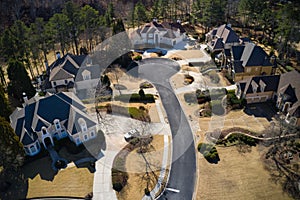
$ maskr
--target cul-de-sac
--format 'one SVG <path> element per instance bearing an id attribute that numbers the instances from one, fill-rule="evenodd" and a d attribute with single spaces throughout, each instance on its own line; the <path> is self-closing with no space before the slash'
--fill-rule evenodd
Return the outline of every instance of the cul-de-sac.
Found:
<path id="1" fill-rule="evenodd" d="M 228 0 L 224 1 L 206 0 L 149 0 L 123 1 L 111 0 L 52 1 L 4 0 L 0 3 L 0 156 L 0 200 L 42 199 L 136 200 L 250 200 L 256 199 L 287 200 L 300 199 L 300 2 L 296 0 Z"/>

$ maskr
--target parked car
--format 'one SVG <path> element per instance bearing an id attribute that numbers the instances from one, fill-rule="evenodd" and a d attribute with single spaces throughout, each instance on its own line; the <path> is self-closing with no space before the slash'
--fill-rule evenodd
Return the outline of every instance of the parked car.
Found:
<path id="1" fill-rule="evenodd" d="M 134 130 L 131 130 L 125 134 L 124 133 L 124 138 L 126 142 L 128 142 L 133 139 L 140 135 L 140 134 L 136 129 L 132 129 Z"/>

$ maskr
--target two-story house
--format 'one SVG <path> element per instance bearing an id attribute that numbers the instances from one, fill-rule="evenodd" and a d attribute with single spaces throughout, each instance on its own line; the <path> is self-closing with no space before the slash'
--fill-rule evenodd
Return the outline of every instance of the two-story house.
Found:
<path id="1" fill-rule="evenodd" d="M 60 92 L 62 93 L 52 94 L 47 93 L 46 97 L 35 97 L 28 100 L 25 98 L 25 102 L 23 108 L 18 108 L 11 114 L 10 119 L 12 126 L 21 143 L 23 144 L 26 155 L 32 156 L 38 154 L 41 149 L 42 144 L 46 150 L 51 144 L 51 146 L 55 145 L 55 141 L 67 137 L 77 145 L 96 137 L 97 131 L 96 124 L 85 111 L 85 107 L 73 92 Z"/>
<path id="2" fill-rule="evenodd" d="M 42 87 L 44 91 L 52 92 L 69 91 L 74 87 L 74 83 L 76 75 L 80 67 L 84 61 L 86 57 L 86 55 L 75 55 L 67 54 L 61 58 L 59 53 L 57 53 L 57 58 L 55 62 L 54 62 L 48 67 L 47 72 L 48 77 L 44 82 L 43 87 Z"/>
<path id="3" fill-rule="evenodd" d="M 250 77 L 250 78 L 242 80 L 236 83 L 237 87 L 236 94 L 238 98 L 242 98 L 246 99 L 247 103 L 253 103 L 264 102 L 268 100 L 272 100 L 276 102 L 276 106 L 286 117 L 286 122 L 300 126 L 300 73 L 295 70 L 290 72 L 279 75 L 259 76 Z"/>
<path id="4" fill-rule="evenodd" d="M 232 47 L 231 53 L 232 57 L 232 61 L 230 65 L 229 70 L 232 76 L 234 81 L 237 82 L 244 79 L 247 79 L 253 76 L 265 75 L 269 75 L 273 74 L 274 70 L 273 69 L 273 65 L 270 61 L 270 59 L 268 55 L 261 47 L 256 45 L 253 43 L 248 43 L 243 46 L 236 46 Z"/>
<path id="5" fill-rule="evenodd" d="M 162 45 L 166 45 L 170 47 L 174 47 L 177 44 L 182 41 L 186 38 L 186 32 L 182 25 L 181 26 L 180 22 L 172 23 L 167 22 L 159 23 L 154 19 L 153 21 L 136 30 L 136 31 L 131 34 L 131 39 L 133 43 L 135 46 L 146 45 L 154 47 L 159 47 Z"/>

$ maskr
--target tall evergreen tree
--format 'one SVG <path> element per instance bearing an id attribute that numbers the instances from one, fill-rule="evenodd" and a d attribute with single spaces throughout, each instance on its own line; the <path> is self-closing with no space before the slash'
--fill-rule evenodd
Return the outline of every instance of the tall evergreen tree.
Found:
<path id="1" fill-rule="evenodd" d="M 148 19 L 146 9 L 144 5 L 139 1 L 135 6 L 134 8 L 134 12 L 135 18 L 137 21 L 138 27 L 140 27 L 141 23 L 142 22 L 146 22 Z"/>
<path id="2" fill-rule="evenodd" d="M 66 26 L 68 27 L 70 33 L 71 39 L 73 42 L 74 48 L 75 48 L 74 50 L 77 55 L 79 55 L 78 40 L 79 33 L 80 29 L 80 23 L 81 25 L 80 18 L 80 9 L 78 5 L 70 1 L 68 1 L 65 5 L 64 9 L 63 10 L 63 14 L 67 16 L 69 20 L 69 22 Z M 67 26 L 68 25 L 70 26 Z"/>
<path id="3" fill-rule="evenodd" d="M 100 20 L 98 16 L 99 14 L 99 12 L 90 6 L 88 5 L 87 5 L 82 8 L 81 7 L 80 14 L 81 28 L 82 32 L 84 35 L 86 48 L 88 48 L 91 52 L 92 48 L 92 41 L 96 32 L 97 29 L 100 24 Z"/>
<path id="4" fill-rule="evenodd" d="M 24 153 L 22 144 L 19 142 L 18 138 L 14 132 L 14 131 L 10 125 L 4 118 L 0 117 L 0 152 L 1 150 L 0 159 L 0 166 L 2 166 L 4 170 L 4 171 L 13 168 L 17 169 L 19 167 L 23 164 Z"/>
<path id="5" fill-rule="evenodd" d="M 11 110 L 9 106 L 7 98 L 5 96 L 4 90 L 2 86 L 0 84 L 0 116 L 4 117 L 7 120 L 9 120 L 9 115 L 11 114 Z"/>
<path id="6" fill-rule="evenodd" d="M 68 27 L 70 26 L 70 21 L 68 17 L 65 14 L 57 13 L 51 17 L 46 25 L 46 28 L 52 36 L 54 41 L 54 43 L 59 43 L 60 45 L 61 52 L 63 55 L 67 52 L 69 45 L 70 41 L 69 36 L 69 31 Z"/>
<path id="7" fill-rule="evenodd" d="M 26 71 L 23 63 L 19 61 L 15 60 L 10 60 L 8 64 L 7 72 L 9 80 L 10 80 L 8 88 L 8 93 L 17 99 L 21 102 L 22 102 L 22 98 L 24 91 L 29 99 L 30 98 L 33 97 L 36 93 L 36 92 Z"/>

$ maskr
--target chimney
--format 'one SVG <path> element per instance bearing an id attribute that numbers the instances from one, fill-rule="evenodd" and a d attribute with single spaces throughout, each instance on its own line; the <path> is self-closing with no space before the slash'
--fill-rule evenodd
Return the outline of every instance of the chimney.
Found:
<path id="1" fill-rule="evenodd" d="M 157 22 L 157 18 L 153 18 L 153 22 Z"/>
<path id="2" fill-rule="evenodd" d="M 180 24 L 181 24 L 181 20 L 179 19 L 177 19 L 177 23 Z"/>
<path id="3" fill-rule="evenodd" d="M 25 104 L 27 104 L 28 100 L 28 98 L 25 92 L 23 92 L 22 95 L 24 103 Z"/>
<path id="4" fill-rule="evenodd" d="M 59 50 L 57 53 L 56 51 L 56 59 L 60 59 L 61 57 Z"/>

